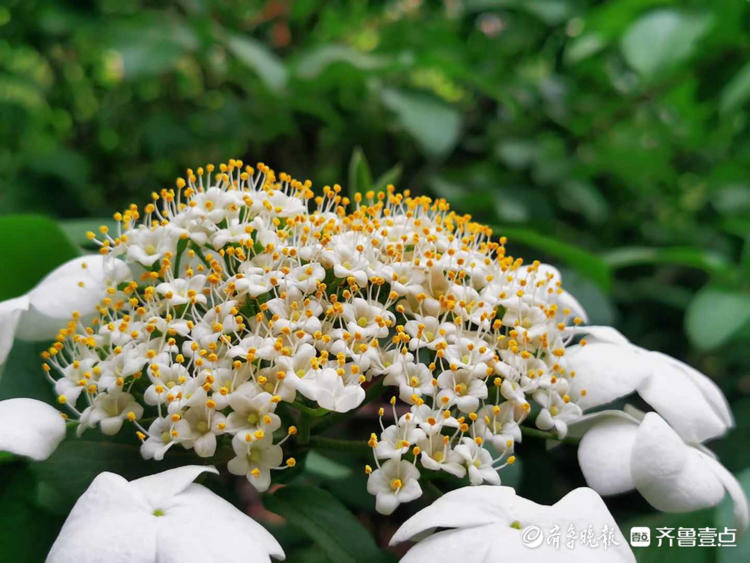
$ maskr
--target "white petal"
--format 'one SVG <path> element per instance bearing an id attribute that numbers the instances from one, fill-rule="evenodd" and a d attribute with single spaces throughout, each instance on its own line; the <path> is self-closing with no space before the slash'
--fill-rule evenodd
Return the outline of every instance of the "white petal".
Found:
<path id="1" fill-rule="evenodd" d="M 634 484 L 643 497 L 654 507 L 665 512 L 685 512 L 716 505 L 720 502 L 724 495 L 724 486 L 707 461 L 708 457 L 697 449 L 686 445 L 677 433 L 656 413 L 648 413 L 641 422 L 634 445 L 630 463 Z"/>
<path id="2" fill-rule="evenodd" d="M 208 472 L 218 474 L 218 470 L 212 466 L 189 465 L 180 467 L 137 479 L 131 482 L 134 489 L 139 491 L 154 509 L 162 508 L 173 497 L 187 488 L 201 473 Z"/>
<path id="3" fill-rule="evenodd" d="M 366 393 L 362 387 L 358 385 L 348 385 L 335 397 L 335 412 L 347 412 L 356 408 L 360 405 L 365 398 Z"/>
<path id="4" fill-rule="evenodd" d="M 29 457 L 35 460 L 43 460 L 49 457 L 65 437 L 66 427 L 65 422 L 60 413 L 54 407 L 38 400 L 23 398 L 15 398 L 0 401 L 0 451 L 7 451 L 15 454 Z"/>
<path id="5" fill-rule="evenodd" d="M 400 561 L 408 563 L 433 563 L 437 561 L 455 561 L 462 560 L 483 563 L 493 563 L 497 561 L 550 562 L 635 562 L 634 557 L 603 501 L 593 490 L 585 488 L 576 489 L 551 507 L 537 504 L 518 496 L 508 487 L 481 486 L 463 488 L 448 493 L 407 521 L 394 535 L 391 545 L 410 538 L 419 540 Z M 579 533 L 591 526 L 594 533 L 599 534 L 605 525 L 611 529 L 619 545 L 595 548 L 580 546 L 570 551 L 563 545 L 556 547 L 543 541 L 533 547 L 524 544 L 524 532 L 535 530 L 546 535 L 556 524 L 561 530 L 561 545 L 565 540 L 564 534 L 572 525 Z M 421 536 L 439 527 L 457 527 L 452 530 L 441 531 L 420 540 Z"/>
<path id="6" fill-rule="evenodd" d="M 570 379 L 570 396 L 578 397 L 577 404 L 584 410 L 608 403 L 633 392 L 652 372 L 651 362 L 643 360 L 648 356 L 639 352 L 636 347 L 605 342 L 592 342 L 582 346 L 573 346 L 566 353 L 569 371 L 575 371 L 575 377 Z M 579 397 L 580 391 L 586 389 L 586 396 Z"/>
<path id="7" fill-rule="evenodd" d="M 653 352 L 648 354 L 649 360 L 654 366 L 655 373 L 639 386 L 638 393 L 647 402 L 673 427 L 684 440 L 690 443 L 700 443 L 708 439 L 724 434 L 728 428 L 725 420 L 726 416 L 717 413 L 717 394 L 721 395 L 720 390 L 711 388 L 704 380 L 700 385 L 696 384 L 696 375 L 691 375 L 683 368 L 684 364 L 662 354 Z M 709 392 L 708 398 L 704 392 L 704 388 Z M 698 375 L 707 380 L 706 376 Z"/>
<path id="8" fill-rule="evenodd" d="M 463 487 L 449 492 L 439 498 L 433 503 L 410 518 L 399 528 L 390 540 L 390 546 L 420 536 L 426 532 L 439 527 L 465 527 L 480 526 L 494 520 L 503 519 L 507 520 L 508 524 L 512 521 L 508 515 L 507 508 L 516 496 L 512 487 L 484 485 L 483 486 Z"/>
<path id="9" fill-rule="evenodd" d="M 487 541 L 488 527 L 475 528 L 447 530 L 432 535 L 414 545 L 400 560 L 401 563 L 436 563 L 442 561 L 466 561 L 474 563 L 491 563 L 495 561 L 510 561 L 514 554 L 507 550 L 497 559 L 493 554 L 493 542 Z M 493 528 L 493 539 L 508 546 L 512 540 L 512 533 L 513 529 L 508 526 L 508 532 L 497 534 Z"/>
<path id="10" fill-rule="evenodd" d="M 561 309 L 569 308 L 572 315 L 579 317 L 585 322 L 588 322 L 588 316 L 585 310 L 579 302 L 573 295 L 564 290 L 561 294 L 557 295 L 557 301 Z"/>
<path id="11" fill-rule="evenodd" d="M 0 302 L 0 366 L 4 363 L 12 348 L 17 326 L 20 320 L 22 313 L 28 309 L 29 305 L 29 298 L 25 295 L 16 298 Z"/>
<path id="12" fill-rule="evenodd" d="M 598 493 L 604 495 L 623 493 L 634 488 L 629 462 L 638 429 L 638 423 L 633 420 L 621 417 L 608 416 L 600 418 L 598 422 L 584 434 L 578 448 L 578 459 L 587 484 Z"/>
<path id="13" fill-rule="evenodd" d="M 79 257 L 67 262 L 51 272 L 28 293 L 30 306 L 28 312 L 22 315 L 17 334 L 19 338 L 26 340 L 47 340 L 55 337 L 58 331 L 70 318 L 73 312 L 78 311 L 84 318 L 94 313 L 106 290 L 106 280 L 120 278 L 127 267 L 122 261 L 100 255 L 92 255 Z"/>
<path id="14" fill-rule="evenodd" d="M 156 559 L 156 536 L 153 517 L 145 500 L 126 480 L 118 475 L 104 472 L 98 475 L 83 495 L 79 498 L 65 522 L 47 557 L 47 563 L 98 563 L 104 561 L 111 563 L 154 563 Z"/>
<path id="15" fill-rule="evenodd" d="M 712 457 L 704 454 L 706 462 L 711 469 L 724 486 L 734 504 L 734 512 L 735 526 L 741 530 L 746 530 L 748 526 L 749 516 L 748 501 L 742 487 L 735 477 L 720 463 Z"/>
<path id="16" fill-rule="evenodd" d="M 172 499 L 170 506 L 165 509 L 165 515 L 158 519 L 158 545 L 157 560 L 161 563 L 180 563 L 218 561 L 229 563 L 262 562 L 270 561 L 269 555 L 284 560 L 284 550 L 267 530 L 228 502 L 201 485 L 191 483 L 185 490 Z"/>

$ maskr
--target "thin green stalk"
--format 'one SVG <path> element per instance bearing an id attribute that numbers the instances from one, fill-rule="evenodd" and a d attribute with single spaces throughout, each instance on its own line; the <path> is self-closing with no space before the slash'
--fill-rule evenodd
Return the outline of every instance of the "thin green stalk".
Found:
<path id="1" fill-rule="evenodd" d="M 363 441 L 332 438 L 320 436 L 309 436 L 309 445 L 314 448 L 343 451 L 364 452 L 370 451 L 370 447 L 367 442 Z"/>
<path id="2" fill-rule="evenodd" d="M 568 444 L 578 444 L 580 440 L 577 438 L 570 437 L 560 438 L 554 433 L 540 430 L 524 426 L 520 426 L 523 436 L 536 439 L 549 440 L 557 441 Z"/>
<path id="3" fill-rule="evenodd" d="M 297 401 L 292 401 L 291 405 L 302 413 L 314 418 L 318 418 L 324 416 L 331 411 L 321 407 L 317 408 L 312 408 L 305 405 Z"/>

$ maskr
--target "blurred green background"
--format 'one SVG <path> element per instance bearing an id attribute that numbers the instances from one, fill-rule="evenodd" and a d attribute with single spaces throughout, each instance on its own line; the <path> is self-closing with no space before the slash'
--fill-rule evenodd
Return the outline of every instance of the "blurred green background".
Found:
<path id="1" fill-rule="evenodd" d="M 249 162 L 261 161 L 320 186 L 337 182 L 351 191 L 388 184 L 448 198 L 456 210 L 469 213 L 509 237 L 512 252 L 549 261 L 562 267 L 565 283 L 590 312 L 592 322 L 616 325 L 634 342 L 682 358 L 714 378 L 731 401 L 739 427 L 714 448 L 733 473 L 750 466 L 750 298 L 748 294 L 750 266 L 750 5 L 743 1 L 566 0 L 322 1 L 317 0 L 244 2 L 222 0 L 144 1 L 132 0 L 12 0 L 0 6 L 0 214 L 0 236 L 25 238 L 17 214 L 39 214 L 56 218 L 77 244 L 90 223 L 169 184 L 187 167 L 239 157 Z M 18 294 L 46 272 L 21 250 L 4 258 L 31 280 L 7 279 L 0 283 L 0 299 Z"/>

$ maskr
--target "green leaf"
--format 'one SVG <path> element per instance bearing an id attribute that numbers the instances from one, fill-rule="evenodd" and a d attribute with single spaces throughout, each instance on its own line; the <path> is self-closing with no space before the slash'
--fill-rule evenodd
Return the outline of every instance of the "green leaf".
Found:
<path id="1" fill-rule="evenodd" d="M 353 470 L 349 467 L 321 454 L 317 450 L 313 450 L 306 456 L 305 463 L 305 468 L 306 472 L 324 479 L 338 480 L 339 479 L 346 479 L 350 477 Z"/>
<path id="2" fill-rule="evenodd" d="M 581 248 L 565 243 L 558 240 L 521 227 L 491 226 L 496 235 L 507 236 L 510 244 L 517 243 L 539 250 L 548 255 L 558 258 L 574 269 L 580 274 L 592 280 L 604 291 L 609 291 L 612 281 L 612 276 L 609 265 L 600 257 Z"/>
<path id="3" fill-rule="evenodd" d="M 576 38 L 566 45 L 564 56 L 564 61 L 569 65 L 573 65 L 598 53 L 607 46 L 607 42 L 602 36 L 595 32 L 590 32 Z"/>
<path id="4" fill-rule="evenodd" d="M 719 111 L 723 114 L 729 113 L 741 107 L 750 97 L 750 63 L 748 63 L 740 69 L 723 89 L 720 95 L 719 104 Z"/>
<path id="5" fill-rule="evenodd" d="M 83 218 L 79 219 L 68 219 L 59 221 L 59 226 L 69 239 L 75 244 L 84 248 L 99 248 L 87 238 L 86 233 L 90 231 L 97 233 L 99 232 L 99 227 L 103 225 L 107 226 L 110 232 L 116 232 L 117 224 L 115 220 L 111 218 Z"/>
<path id="6" fill-rule="evenodd" d="M 21 563 L 43 561 L 60 528 L 63 519 L 61 515 L 55 516 L 37 506 L 33 493 L 37 484 L 34 474 L 23 460 L 17 462 L 0 465 L 0 550 L 3 560 Z"/>
<path id="7" fill-rule="evenodd" d="M 652 264 L 656 265 L 667 264 L 684 266 L 703 270 L 710 273 L 721 273 L 726 272 L 731 268 L 727 259 L 721 254 L 692 247 L 664 247 L 660 248 L 648 247 L 622 247 L 607 252 L 602 255 L 603 260 L 613 269 L 618 269 L 632 266 Z"/>
<path id="8" fill-rule="evenodd" d="M 27 342 L 15 339 L 11 352 L 2 369 L 2 378 L 0 378 L 0 400 L 18 397 L 31 398 L 47 402 L 56 406 L 52 384 L 45 378 L 40 353 L 48 347 L 50 343 L 40 342 Z"/>
<path id="9" fill-rule="evenodd" d="M 0 217 L 0 238 L 3 254 L 3 263 L 13 267 L 12 276 L 7 270 L 0 278 L 0 301 L 23 294 L 29 290 L 42 278 L 57 266 L 79 255 L 78 251 L 54 220 L 38 215 L 12 215 Z"/>
<path id="10" fill-rule="evenodd" d="M 237 58 L 241 62 L 249 68 L 256 72 L 270 90 L 277 92 L 283 89 L 287 81 L 288 73 L 282 60 L 259 41 L 246 36 L 234 35 L 227 42 L 227 47 Z"/>
<path id="11" fill-rule="evenodd" d="M 353 200 L 356 193 L 364 194 L 373 188 L 373 182 L 371 172 L 367 161 L 361 148 L 357 147 L 353 152 L 350 160 L 348 174 L 348 189 L 349 197 Z"/>
<path id="12" fill-rule="evenodd" d="M 385 190 L 387 186 L 392 184 L 395 185 L 399 180 L 403 172 L 403 168 L 401 164 L 397 164 L 379 176 L 373 183 L 373 190 L 377 192 Z"/>
<path id="13" fill-rule="evenodd" d="M 458 110 L 433 97 L 387 88 L 382 91 L 382 100 L 385 106 L 396 113 L 399 121 L 404 128 L 418 143 L 423 151 L 430 156 L 443 156 L 450 152 L 454 147 L 458 140 L 460 129 L 460 115 Z"/>
<path id="14" fill-rule="evenodd" d="M 337 563 L 355 563 L 361 561 L 378 561 L 383 557 L 371 536 L 356 518 L 334 497 L 329 493 L 316 487 L 291 485 L 278 490 L 273 494 L 267 494 L 262 498 L 267 508 L 283 517 L 293 526 L 303 531 L 310 537 L 324 550 L 330 561 Z"/>
<path id="15" fill-rule="evenodd" d="M 709 15 L 690 15 L 674 9 L 659 9 L 646 14 L 633 23 L 626 31 L 621 42 L 621 49 L 626 60 L 631 67 L 647 78 L 653 77 L 660 73 L 671 69 L 691 56 L 695 50 L 697 43 L 709 29 L 712 21 Z"/>
<path id="16" fill-rule="evenodd" d="M 557 192 L 561 207 L 572 212 L 580 212 L 591 224 L 600 224 L 606 221 L 609 211 L 607 201 L 594 186 L 586 182 L 575 180 L 570 180 L 562 184 Z"/>
<path id="17" fill-rule="evenodd" d="M 350 47 L 342 45 L 326 45 L 317 48 L 299 58 L 295 65 L 296 76 L 306 79 L 315 78 L 330 65 L 336 63 L 344 63 L 361 70 L 374 70 L 383 66 L 386 62 L 384 58 L 360 52 Z"/>
<path id="18" fill-rule="evenodd" d="M 750 321 L 750 295 L 744 292 L 730 290 L 712 286 L 708 286 L 699 291 L 689 305 L 686 312 L 685 323 L 687 335 L 696 347 L 705 350 L 713 349 L 728 341 Z"/>

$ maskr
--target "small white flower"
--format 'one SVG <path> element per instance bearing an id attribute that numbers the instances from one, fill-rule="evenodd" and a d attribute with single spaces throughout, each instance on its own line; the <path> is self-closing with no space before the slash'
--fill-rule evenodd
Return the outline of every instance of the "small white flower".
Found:
<path id="1" fill-rule="evenodd" d="M 18 455 L 25 456 L 38 461 L 48 458 L 54 451 L 65 437 L 66 427 L 65 422 L 60 412 L 53 407 L 41 401 L 25 398 L 14 398 L 0 401 L 0 450 Z"/>
<path id="2" fill-rule="evenodd" d="M 493 460 L 489 451 L 481 447 L 472 439 L 468 437 L 464 437 L 454 451 L 460 456 L 467 468 L 470 482 L 473 485 L 479 485 L 484 482 L 494 485 L 499 485 L 501 481 L 498 472 L 493 466 Z"/>
<path id="3" fill-rule="evenodd" d="M 464 477 L 466 470 L 462 456 L 457 452 L 451 448 L 449 438 L 438 435 L 429 435 L 418 443 L 421 451 L 420 458 L 421 463 L 426 469 L 435 470 L 441 470 L 460 478 Z"/>
<path id="4" fill-rule="evenodd" d="M 249 387 L 243 387 L 230 397 L 229 404 L 233 411 L 228 416 L 226 421 L 228 431 L 234 433 L 242 431 L 254 432 L 258 430 L 263 430 L 271 434 L 281 426 L 281 420 L 274 412 L 276 405 L 272 400 L 272 394 L 265 392 L 253 394 Z"/>
<path id="5" fill-rule="evenodd" d="M 371 473 L 368 478 L 367 487 L 368 492 L 376 496 L 376 509 L 380 514 L 389 515 L 397 508 L 400 503 L 409 502 L 418 498 L 423 494 L 418 482 L 419 472 L 412 462 L 395 459 L 389 459 L 380 467 Z"/>
<path id="6" fill-rule="evenodd" d="M 444 407 L 456 405 L 461 412 L 466 413 L 474 412 L 479 409 L 480 399 L 486 399 L 488 395 L 486 383 L 482 380 L 477 378 L 467 369 L 454 371 L 450 370 L 442 372 L 437 379 L 440 390 L 437 397 L 438 404 Z"/>
<path id="7" fill-rule="evenodd" d="M 102 561 L 138 563 L 166 562 L 220 561 L 230 563 L 269 562 L 271 557 L 282 560 L 285 556 L 281 546 L 262 526 L 202 485 L 191 482 L 203 472 L 219 473 L 213 467 L 185 466 L 128 482 L 121 476 L 107 472 L 99 474 L 73 507 L 47 557 L 47 563 L 93 563 Z"/>
<path id="8" fill-rule="evenodd" d="M 399 398 L 407 404 L 413 404 L 415 401 L 413 397 L 420 397 L 431 393 L 433 389 L 433 378 L 432 374 L 426 365 L 419 363 L 406 363 L 403 370 L 396 372 L 390 372 L 384 379 L 384 384 L 398 386 L 399 388 Z"/>
<path id="9" fill-rule="evenodd" d="M 164 296 L 166 300 L 170 305 L 175 306 L 187 304 L 205 304 L 207 299 L 203 292 L 206 281 L 206 275 L 197 275 L 188 279 L 176 278 L 169 282 L 164 282 L 156 286 L 156 290 L 159 294 Z"/>
<path id="10" fill-rule="evenodd" d="M 462 487 L 447 493 L 406 521 L 391 538 L 390 546 L 409 540 L 418 540 L 402 559 L 402 563 L 417 563 L 439 561 L 468 561 L 480 563 L 492 563 L 500 561 L 520 561 L 534 563 L 564 562 L 573 563 L 616 563 L 635 562 L 635 558 L 617 525 L 601 498 L 590 488 L 579 488 L 572 491 L 552 506 L 540 505 L 516 495 L 512 488 L 503 486 Z M 563 534 L 569 529 L 584 531 L 591 527 L 598 533 L 605 533 L 614 541 L 605 549 L 579 548 L 573 551 L 544 540 L 544 532 L 558 525 Z M 449 528 L 435 533 L 434 529 Z"/>
<path id="11" fill-rule="evenodd" d="M 397 423 L 384 429 L 374 451 L 375 456 L 380 459 L 387 458 L 394 459 L 398 459 L 407 452 L 410 446 L 417 443 L 425 437 L 424 431 L 418 427 L 415 423 L 403 416 Z"/>
<path id="12" fill-rule="evenodd" d="M 348 412 L 361 404 L 365 397 L 365 390 L 357 383 L 345 383 L 344 378 L 338 375 L 335 369 L 327 368 L 318 371 L 312 376 L 302 379 L 297 383 L 297 387 L 305 396 L 314 400 L 322 407 L 335 412 Z"/>
<path id="13" fill-rule="evenodd" d="M 235 475 L 244 475 L 253 486 L 260 492 L 266 491 L 270 485 L 270 470 L 280 467 L 283 457 L 283 453 L 281 447 L 272 443 L 272 435 L 261 432 L 254 435 L 249 433 L 243 432 L 236 434 L 231 442 L 236 456 L 228 462 L 228 471 Z"/>
<path id="14" fill-rule="evenodd" d="M 136 420 L 143 415 L 143 408 L 129 392 L 115 391 L 110 393 L 97 395 L 90 407 L 83 411 L 77 431 L 79 436 L 85 429 L 99 425 L 103 434 L 114 435 L 120 430 L 124 421 L 130 413 L 134 414 Z"/>

